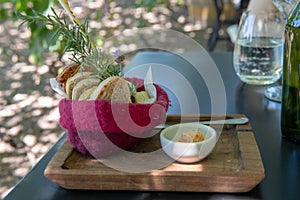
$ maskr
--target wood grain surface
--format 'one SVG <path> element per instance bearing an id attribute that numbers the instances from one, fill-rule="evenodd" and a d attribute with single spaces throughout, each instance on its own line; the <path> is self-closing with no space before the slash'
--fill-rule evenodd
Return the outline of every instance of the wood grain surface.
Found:
<path id="1" fill-rule="evenodd" d="M 256 141 L 250 123 L 241 125 L 211 125 L 219 133 L 219 139 L 212 153 L 205 159 L 199 162 L 191 164 L 184 164 L 171 160 L 161 149 L 159 138 L 159 134 L 155 134 L 153 137 L 147 138 L 126 152 L 140 157 L 132 159 L 125 154 L 120 153 L 107 157 L 98 159 L 84 156 L 74 150 L 67 140 L 52 159 L 44 171 L 45 176 L 62 187 L 70 189 L 120 190 L 151 191 L 171 191 L 194 192 L 245 192 L 249 191 L 262 181 L 265 175 L 264 168 Z M 215 115 L 211 116 L 207 115 L 169 115 L 167 119 L 166 123 L 175 124 L 179 122 L 202 121 L 229 118 L 244 117 L 244 115 Z M 111 167 L 110 162 L 107 162 L 111 159 L 120 162 L 119 168 Z M 139 172 L 138 169 L 150 168 L 151 170 L 143 171 Z M 137 171 L 131 171 L 135 169 L 136 167 Z M 147 155 L 151 155 L 148 159 Z"/>

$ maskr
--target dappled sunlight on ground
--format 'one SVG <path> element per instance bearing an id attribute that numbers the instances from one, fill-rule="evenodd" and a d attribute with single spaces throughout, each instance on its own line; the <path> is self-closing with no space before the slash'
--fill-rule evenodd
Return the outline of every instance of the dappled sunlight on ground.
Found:
<path id="1" fill-rule="evenodd" d="M 59 98 L 50 88 L 48 80 L 50 76 L 49 71 L 47 66 L 35 66 L 24 63 L 12 63 L 1 68 L 1 72 L 0 109 L 0 119 L 1 123 L 0 130 L 0 166 L 1 170 L 0 181 L 0 193 L 4 195 L 7 190 L 15 185 L 18 180 L 24 176 L 43 154 L 47 152 L 52 145 L 56 142 L 63 131 L 57 124 L 59 116 L 57 106 Z"/>
<path id="2" fill-rule="evenodd" d="M 28 47 L 26 40 L 28 39 L 29 33 L 17 32 L 16 24 L 8 21 L 0 25 L 0 40 L 2 53 L 0 57 L 0 71 L 1 75 L 0 94 L 0 168 L 1 172 L 0 177 L 0 190 L 1 198 L 3 198 L 9 189 L 15 185 L 31 168 L 43 154 L 47 152 L 52 145 L 58 140 L 63 131 L 57 124 L 59 116 L 57 106 L 60 97 L 53 92 L 49 85 L 49 79 L 51 76 L 48 65 L 39 66 L 31 65 L 26 59 L 26 51 Z"/>

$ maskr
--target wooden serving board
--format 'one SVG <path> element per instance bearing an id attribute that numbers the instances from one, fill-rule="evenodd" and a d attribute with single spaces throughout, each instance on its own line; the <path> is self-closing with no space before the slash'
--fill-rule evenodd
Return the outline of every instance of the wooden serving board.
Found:
<path id="1" fill-rule="evenodd" d="M 262 181 L 264 177 L 264 169 L 260 154 L 250 123 L 242 125 L 212 125 L 217 131 L 220 136 L 215 148 L 209 156 L 200 162 L 191 164 L 184 164 L 172 160 L 161 150 L 159 134 L 153 136 L 144 140 L 129 151 L 134 155 L 139 155 L 138 159 L 129 159 L 121 153 L 117 154 L 101 159 L 96 159 L 81 155 L 66 141 L 51 160 L 44 172 L 45 176 L 62 187 L 70 189 L 120 190 L 151 191 L 173 191 L 196 192 L 245 192 L 249 191 Z M 169 115 L 166 123 L 174 124 L 180 122 L 212 120 L 223 118 L 225 116 L 195 115 Z M 111 158 L 115 158 L 122 164 L 115 166 L 106 163 Z M 244 117 L 243 115 L 228 115 L 224 118 L 229 118 Z M 155 168 L 157 163 L 164 165 L 164 167 L 151 169 L 151 166 Z M 149 167 L 151 170 L 138 172 L 139 170 Z M 156 157 L 153 157 L 152 152 L 158 152 Z M 140 159 L 141 155 L 145 155 L 145 159 Z M 151 154 L 150 160 L 146 155 Z"/>

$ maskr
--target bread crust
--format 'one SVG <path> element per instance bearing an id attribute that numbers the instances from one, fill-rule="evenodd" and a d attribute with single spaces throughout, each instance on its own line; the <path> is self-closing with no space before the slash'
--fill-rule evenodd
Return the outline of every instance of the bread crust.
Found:
<path id="1" fill-rule="evenodd" d="M 98 86 L 92 86 L 92 87 L 85 90 L 83 92 L 79 97 L 78 100 L 89 100 L 91 95 L 97 87 Z"/>
<path id="2" fill-rule="evenodd" d="M 77 73 L 73 76 L 68 79 L 66 83 L 66 92 L 69 98 L 72 99 L 72 95 L 73 89 L 76 84 L 77 83 L 82 80 L 85 79 L 90 78 L 92 73 L 90 72 L 79 72 Z"/>
<path id="3" fill-rule="evenodd" d="M 59 74 L 57 75 L 56 79 L 57 81 L 60 85 L 61 86 L 66 90 L 66 84 L 67 80 L 78 72 L 79 66 L 78 64 L 73 64 L 69 65 L 63 68 L 63 71 Z"/>
<path id="4" fill-rule="evenodd" d="M 80 65 L 76 63 L 72 64 L 71 64 L 63 68 L 62 72 L 57 75 L 56 78 L 57 82 L 59 83 L 61 87 L 63 87 L 66 92 L 66 86 L 67 80 L 75 75 L 79 72 Z M 94 69 L 90 67 L 86 66 L 84 66 L 81 71 L 84 72 L 94 72 Z"/>
<path id="5" fill-rule="evenodd" d="M 92 77 L 92 70 L 88 68 L 87 71 L 79 72 L 79 64 L 73 64 L 64 68 L 63 70 L 56 78 L 59 83 L 64 89 L 70 99 L 75 100 L 94 100 L 99 99 L 124 103 L 131 103 L 131 93 L 127 81 L 123 78 L 117 76 L 113 76 L 108 78 L 101 82 L 96 79 Z"/>
<path id="6" fill-rule="evenodd" d="M 72 99 L 75 100 L 79 100 L 79 98 L 85 91 L 89 90 L 90 94 L 87 93 L 88 96 L 90 96 L 91 92 L 89 89 L 93 87 L 94 87 L 94 89 L 100 84 L 100 80 L 96 78 L 85 78 L 85 79 L 78 81 L 73 88 L 72 95 Z M 90 99 L 88 98 L 86 99 L 82 99 L 85 100 Z M 84 98 L 84 96 L 81 97 Z"/>
<path id="7" fill-rule="evenodd" d="M 118 102 L 125 103 L 130 103 L 131 101 L 131 95 L 130 90 L 128 84 L 126 80 L 120 77 L 114 76 L 108 78 L 101 82 L 92 94 L 91 93 L 90 100 L 93 100 L 100 99 L 105 100 Z"/>

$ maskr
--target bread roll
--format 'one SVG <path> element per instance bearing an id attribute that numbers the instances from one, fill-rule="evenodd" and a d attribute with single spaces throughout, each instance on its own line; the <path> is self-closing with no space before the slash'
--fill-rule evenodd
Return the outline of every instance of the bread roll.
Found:
<path id="1" fill-rule="evenodd" d="M 77 73 L 73 76 L 67 80 L 66 85 L 66 92 L 69 98 L 72 99 L 72 96 L 73 88 L 76 84 L 77 83 L 82 80 L 85 79 L 90 78 L 92 73 L 90 72 L 79 72 Z"/>
<path id="2" fill-rule="evenodd" d="M 128 84 L 126 80 L 120 77 L 114 76 L 108 78 L 101 82 L 94 92 L 91 94 L 90 99 L 91 100 L 101 99 L 110 101 L 114 101 L 123 103 L 127 103 L 131 102 L 131 95 L 130 90 Z"/>
<path id="3" fill-rule="evenodd" d="M 62 72 L 57 75 L 56 79 L 57 81 L 64 89 L 66 92 L 66 83 L 68 79 L 72 77 L 79 72 L 79 66 L 80 68 L 81 66 L 81 70 L 80 71 L 85 72 L 94 72 L 95 70 L 95 69 L 91 67 L 85 66 L 84 67 L 79 65 L 80 64 L 73 63 L 75 64 L 71 64 L 63 68 Z"/>
<path id="4" fill-rule="evenodd" d="M 72 96 L 72 100 L 78 100 L 82 93 L 84 93 L 84 92 L 92 87 L 94 87 L 94 89 L 100 84 L 100 80 L 96 78 L 86 78 L 82 80 L 81 80 L 75 84 L 74 88 L 73 86 Z M 86 100 L 90 98 L 85 99 Z M 83 96 L 82 98 L 84 98 Z"/>
<path id="5" fill-rule="evenodd" d="M 66 83 L 68 79 L 78 72 L 79 66 L 78 64 L 73 64 L 69 65 L 63 68 L 63 71 L 59 74 L 57 75 L 56 79 L 59 84 L 66 90 Z"/>
<path id="6" fill-rule="evenodd" d="M 89 100 L 91 95 L 97 87 L 98 86 L 92 86 L 92 87 L 85 90 L 83 92 L 79 97 L 78 100 Z"/>

